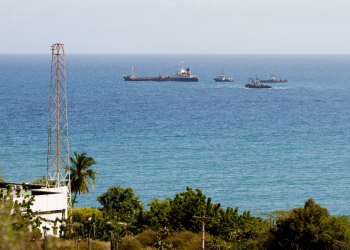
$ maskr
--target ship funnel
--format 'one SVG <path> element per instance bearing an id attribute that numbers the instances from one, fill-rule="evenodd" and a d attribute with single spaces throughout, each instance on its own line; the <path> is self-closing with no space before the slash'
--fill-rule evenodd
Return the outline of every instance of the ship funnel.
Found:
<path id="1" fill-rule="evenodd" d="M 190 68 L 187 68 L 187 73 L 186 71 L 187 75 L 191 75 L 191 73 Z"/>

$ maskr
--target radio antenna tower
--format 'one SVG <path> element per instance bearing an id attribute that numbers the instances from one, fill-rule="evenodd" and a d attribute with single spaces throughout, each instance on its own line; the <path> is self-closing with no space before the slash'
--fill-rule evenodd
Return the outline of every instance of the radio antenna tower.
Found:
<path id="1" fill-rule="evenodd" d="M 48 136 L 47 172 L 46 185 L 49 188 L 49 181 L 55 181 L 55 187 L 60 189 L 62 183 L 67 185 L 69 202 L 71 197 L 70 186 L 70 171 L 69 148 L 68 127 L 67 104 L 66 85 L 65 62 L 64 44 L 56 43 L 51 46 L 52 53 L 51 72 L 50 101 Z"/>

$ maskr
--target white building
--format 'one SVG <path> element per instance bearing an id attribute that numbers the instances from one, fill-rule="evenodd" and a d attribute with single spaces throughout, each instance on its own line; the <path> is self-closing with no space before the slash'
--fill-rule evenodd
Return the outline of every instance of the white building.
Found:
<path id="1" fill-rule="evenodd" d="M 30 198 L 33 195 L 35 199 L 31 208 L 37 215 L 47 220 L 53 221 L 57 218 L 62 220 L 62 216 L 67 219 L 68 202 L 67 189 L 66 185 L 58 188 L 52 187 L 48 188 L 44 185 L 34 184 L 25 183 L 25 186 L 28 186 L 28 192 L 23 189 L 20 192 L 20 197 L 18 198 L 16 194 L 16 188 L 22 188 L 22 183 L 0 182 L 0 189 L 3 189 L 6 195 L 8 185 L 11 184 L 12 186 L 10 193 L 14 201 L 18 200 L 18 202 L 23 201 L 24 197 L 29 194 Z M 57 234 L 55 235 L 52 227 L 54 227 L 54 223 L 50 222 L 42 221 L 40 228 L 43 234 L 43 228 L 46 227 L 51 229 L 47 231 L 47 235 L 51 235 L 58 237 L 59 235 L 59 229 L 57 230 Z M 57 227 L 60 228 L 60 222 L 57 222 Z"/>

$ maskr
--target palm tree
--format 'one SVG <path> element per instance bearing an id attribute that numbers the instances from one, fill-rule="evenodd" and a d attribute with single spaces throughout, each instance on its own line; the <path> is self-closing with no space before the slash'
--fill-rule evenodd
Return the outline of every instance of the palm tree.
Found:
<path id="1" fill-rule="evenodd" d="M 93 171 L 90 167 L 96 163 L 92 157 L 87 157 L 85 153 L 80 154 L 74 151 L 74 158 L 70 157 L 70 161 L 73 166 L 70 170 L 71 192 L 75 193 L 72 204 L 74 206 L 76 199 L 78 193 L 83 193 L 81 194 L 89 193 L 88 185 L 94 189 L 95 179 L 96 175 L 101 173 Z M 64 171 L 68 171 L 67 167 Z"/>

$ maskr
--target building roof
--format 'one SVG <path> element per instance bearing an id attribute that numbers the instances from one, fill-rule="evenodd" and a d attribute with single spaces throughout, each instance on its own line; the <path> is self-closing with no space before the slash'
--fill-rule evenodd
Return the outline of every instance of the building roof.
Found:
<path id="1" fill-rule="evenodd" d="M 27 185 L 29 189 L 42 189 L 40 188 L 46 187 L 46 185 L 38 184 L 25 183 L 26 187 Z M 17 185 L 23 186 L 22 185 L 22 183 L 10 182 L 4 182 L 0 181 L 0 186 L 1 188 L 5 188 L 10 184 L 18 186 Z"/>

